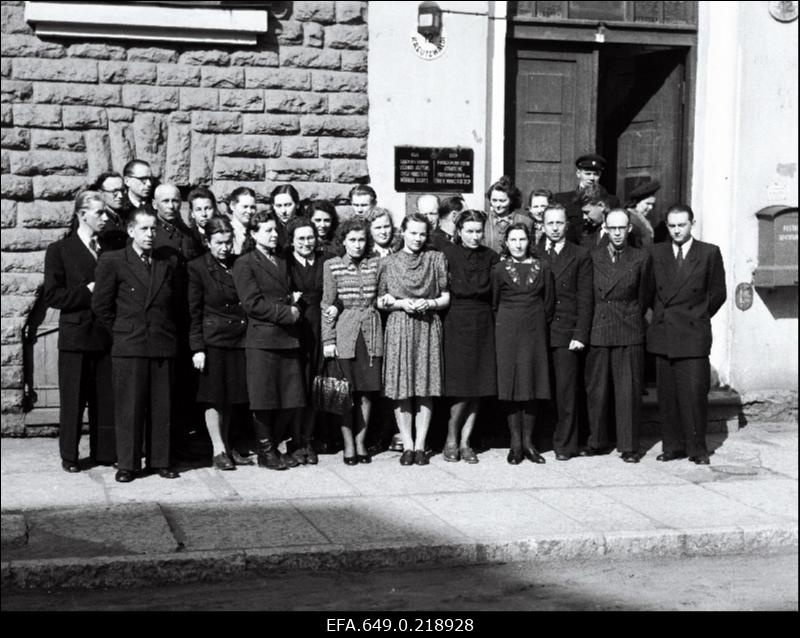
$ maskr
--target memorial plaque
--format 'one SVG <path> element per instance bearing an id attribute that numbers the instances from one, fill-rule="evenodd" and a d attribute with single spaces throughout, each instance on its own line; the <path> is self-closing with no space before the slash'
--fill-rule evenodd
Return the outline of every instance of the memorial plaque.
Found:
<path id="1" fill-rule="evenodd" d="M 474 186 L 474 150 L 467 148 L 439 148 L 400 146 L 395 148 L 395 191 L 400 192 L 445 192 L 472 193 Z"/>

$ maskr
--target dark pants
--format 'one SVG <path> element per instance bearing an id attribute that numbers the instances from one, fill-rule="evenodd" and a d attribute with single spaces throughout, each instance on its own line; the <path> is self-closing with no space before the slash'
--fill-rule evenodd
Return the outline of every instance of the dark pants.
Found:
<path id="1" fill-rule="evenodd" d="M 581 353 L 570 351 L 568 347 L 550 348 L 551 360 L 551 368 L 553 372 L 557 413 L 557 422 L 553 435 L 553 448 L 556 453 L 572 455 L 578 453 L 578 384 Z"/>
<path id="2" fill-rule="evenodd" d="M 607 428 L 609 399 L 613 393 L 617 442 L 617 448 L 620 453 L 638 452 L 644 365 L 644 344 L 626 346 L 591 346 L 587 355 L 586 370 L 586 383 L 590 434 L 588 444 L 591 448 L 601 448 L 608 447 L 608 432 Z"/>
<path id="3" fill-rule="evenodd" d="M 90 451 L 90 456 L 93 461 L 104 464 L 112 464 L 116 459 L 113 389 L 111 381 L 112 370 L 111 357 L 108 352 L 81 352 L 59 351 L 58 362 L 60 405 L 60 426 L 59 435 L 60 453 L 62 460 L 77 463 L 79 456 L 78 450 L 82 427 L 84 408 L 88 406 Z"/>
<path id="4" fill-rule="evenodd" d="M 173 373 L 173 358 L 113 357 L 113 367 L 118 467 L 122 470 L 136 471 L 140 469 L 143 436 L 146 445 L 145 452 L 148 468 L 153 469 L 169 468 L 170 463 L 170 430 L 171 398 L 170 391 Z"/>
<path id="5" fill-rule="evenodd" d="M 706 440 L 708 393 L 710 389 L 710 365 L 708 357 L 671 359 L 657 354 L 656 359 L 658 399 L 664 452 L 685 452 L 690 456 L 707 455 Z"/>

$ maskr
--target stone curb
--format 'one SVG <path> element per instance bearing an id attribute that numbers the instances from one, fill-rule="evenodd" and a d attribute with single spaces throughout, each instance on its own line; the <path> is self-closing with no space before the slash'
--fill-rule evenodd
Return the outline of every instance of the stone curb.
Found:
<path id="1" fill-rule="evenodd" d="M 193 582 L 208 582 L 239 578 L 245 573 L 251 575 L 297 569 L 316 571 L 347 569 L 368 569 L 407 566 L 412 564 L 467 565 L 522 561 L 624 559 L 648 556 L 669 557 L 792 551 L 798 548 L 798 529 L 795 523 L 773 525 L 678 530 L 668 529 L 621 532 L 536 536 L 523 540 L 430 545 L 417 543 L 397 544 L 372 543 L 353 546 L 308 546 L 292 548 L 264 548 L 235 551 L 199 551 L 141 556 L 45 559 L 2 562 L 0 583 L 3 591 L 54 588 L 84 588 L 153 586 Z"/>

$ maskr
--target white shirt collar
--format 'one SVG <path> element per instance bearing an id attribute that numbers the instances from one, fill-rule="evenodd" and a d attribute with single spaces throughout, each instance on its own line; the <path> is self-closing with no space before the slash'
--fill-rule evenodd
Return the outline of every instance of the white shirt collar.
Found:
<path id="1" fill-rule="evenodd" d="M 689 236 L 691 237 L 682 245 L 683 247 L 682 254 L 685 259 L 693 243 L 693 237 Z M 672 245 L 673 256 L 677 259 L 678 251 L 678 245 L 673 242 Z"/>
<path id="2" fill-rule="evenodd" d="M 294 251 L 293 256 L 295 260 L 300 264 L 304 266 L 313 266 L 314 262 L 314 257 L 313 252 L 311 259 L 298 256 Z"/>
<path id="3" fill-rule="evenodd" d="M 94 252 L 91 247 L 91 240 L 93 236 L 97 242 L 97 237 L 92 235 L 88 230 L 81 226 L 79 226 L 77 230 L 77 234 L 82 242 L 90 251 Z"/>
<path id="4" fill-rule="evenodd" d="M 546 249 L 548 252 L 551 247 L 555 250 L 556 254 L 560 254 L 560 253 L 564 247 L 566 239 L 563 238 L 557 242 L 553 242 L 549 239 L 546 240 Z"/>

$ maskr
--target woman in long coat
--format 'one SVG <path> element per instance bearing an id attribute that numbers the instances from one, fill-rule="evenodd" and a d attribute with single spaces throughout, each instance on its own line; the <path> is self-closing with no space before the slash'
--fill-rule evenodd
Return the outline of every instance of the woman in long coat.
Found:
<path id="1" fill-rule="evenodd" d="M 205 231 L 210 251 L 188 263 L 188 294 L 190 317 L 189 345 L 193 354 L 192 361 L 199 374 L 197 402 L 206 405 L 205 420 L 213 449 L 213 466 L 221 470 L 234 470 L 235 466 L 228 453 L 228 437 L 233 405 L 248 403 L 245 354 L 246 315 L 237 294 L 231 270 L 235 258 L 232 254 L 233 230 L 227 218 L 215 217 L 207 221 Z"/>
<path id="2" fill-rule="evenodd" d="M 299 296 L 293 293 L 285 260 L 279 255 L 278 232 L 278 220 L 275 214 L 261 211 L 252 216 L 251 228 L 256 248 L 242 256 L 234 263 L 233 274 L 236 288 L 248 318 L 246 341 L 247 386 L 257 439 L 258 464 L 269 469 L 282 470 L 287 468 L 286 456 L 277 452 L 278 445 L 283 438 L 277 427 L 279 416 L 282 422 L 293 417 L 293 410 L 306 406 L 306 395 L 303 368 L 304 361 L 297 324 L 301 316 L 297 303 Z"/>
<path id="3" fill-rule="evenodd" d="M 547 264 L 535 257 L 528 225 L 513 224 L 506 229 L 504 243 L 503 260 L 492 268 L 493 306 L 496 312 L 495 323 L 498 399 L 504 402 L 510 434 L 510 449 L 507 460 L 511 464 L 519 464 L 524 457 L 535 463 L 545 463 L 544 459 L 533 446 L 532 438 L 537 412 L 537 401 L 551 399 L 550 376 L 548 360 L 548 324 L 554 312 L 553 276 Z"/>
<path id="4" fill-rule="evenodd" d="M 494 329 L 492 306 L 492 268 L 500 261 L 496 251 L 481 244 L 487 215 L 480 211 L 467 210 L 459 213 L 455 225 L 454 244 L 442 244 L 442 250 L 447 258 L 451 300 L 443 320 L 444 342 L 444 394 L 451 402 L 447 438 L 442 455 L 446 461 L 463 461 L 476 464 L 479 460 L 470 445 L 470 438 L 478 412 L 481 398 L 497 395 Z"/>

